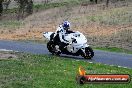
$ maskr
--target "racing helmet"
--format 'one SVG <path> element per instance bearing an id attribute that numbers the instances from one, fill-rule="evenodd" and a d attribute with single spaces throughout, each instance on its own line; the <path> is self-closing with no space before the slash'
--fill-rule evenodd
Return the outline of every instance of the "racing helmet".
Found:
<path id="1" fill-rule="evenodd" d="M 64 29 L 65 30 L 71 29 L 70 28 L 70 22 L 68 21 L 64 21 L 62 25 Z"/>

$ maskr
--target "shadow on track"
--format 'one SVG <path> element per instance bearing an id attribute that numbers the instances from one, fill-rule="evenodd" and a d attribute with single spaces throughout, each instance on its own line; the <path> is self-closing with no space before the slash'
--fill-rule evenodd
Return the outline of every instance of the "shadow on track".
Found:
<path id="1" fill-rule="evenodd" d="M 93 57 L 92 59 L 84 59 L 83 57 L 79 56 L 74 56 L 62 54 L 58 56 L 56 55 L 49 54 L 47 55 L 53 56 L 57 56 L 58 57 L 71 59 L 78 60 L 89 61 L 93 61 Z"/>

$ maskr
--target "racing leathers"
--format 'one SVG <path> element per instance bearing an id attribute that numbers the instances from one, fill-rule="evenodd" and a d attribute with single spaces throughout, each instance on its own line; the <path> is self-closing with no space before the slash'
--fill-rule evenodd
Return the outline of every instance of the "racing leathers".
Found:
<path id="1" fill-rule="evenodd" d="M 55 36 L 54 40 L 55 39 L 54 41 L 59 43 L 58 46 L 59 44 L 59 49 L 62 50 L 66 47 L 64 46 L 67 46 L 69 42 L 65 39 L 65 34 L 67 33 L 66 29 L 65 31 L 62 25 L 60 25 L 57 29 L 54 36 Z M 58 41 L 55 40 L 59 39 L 58 40 Z"/>

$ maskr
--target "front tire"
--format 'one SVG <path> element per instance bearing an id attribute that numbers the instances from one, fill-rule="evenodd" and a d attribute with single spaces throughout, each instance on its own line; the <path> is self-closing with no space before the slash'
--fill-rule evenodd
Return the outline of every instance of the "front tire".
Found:
<path id="1" fill-rule="evenodd" d="M 82 51 L 81 56 L 85 58 L 86 59 L 91 59 L 94 55 L 93 49 L 90 47 L 86 47 L 85 50 L 85 52 Z"/>
<path id="2" fill-rule="evenodd" d="M 52 42 L 54 41 L 49 41 L 47 44 L 47 48 L 51 54 L 52 53 L 54 55 L 60 55 L 61 53 L 61 52 L 57 50 L 55 46 L 57 46 Z"/>

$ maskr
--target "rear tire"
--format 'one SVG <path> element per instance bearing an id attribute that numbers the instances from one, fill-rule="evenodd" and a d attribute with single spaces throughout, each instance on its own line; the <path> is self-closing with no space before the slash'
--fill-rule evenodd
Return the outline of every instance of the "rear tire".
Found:
<path id="1" fill-rule="evenodd" d="M 55 45 L 53 42 L 54 41 L 49 41 L 47 44 L 47 48 L 51 54 L 52 53 L 54 55 L 60 55 L 61 53 L 61 52 L 56 50 Z"/>
<path id="2" fill-rule="evenodd" d="M 81 56 L 85 58 L 86 59 L 91 59 L 94 55 L 93 49 L 90 47 L 86 47 L 85 50 L 85 54 L 82 50 L 82 52 Z"/>

